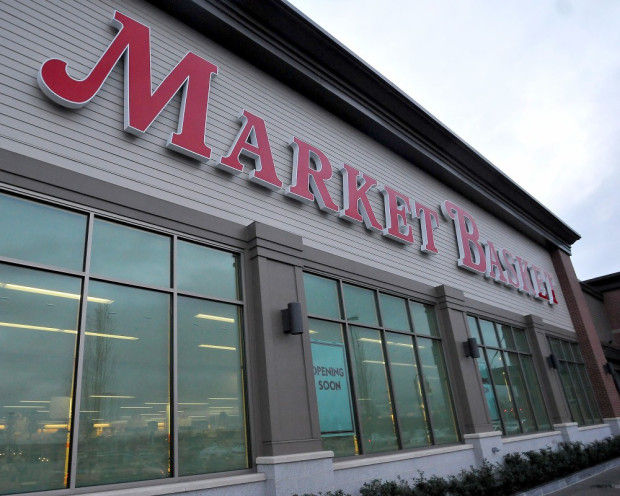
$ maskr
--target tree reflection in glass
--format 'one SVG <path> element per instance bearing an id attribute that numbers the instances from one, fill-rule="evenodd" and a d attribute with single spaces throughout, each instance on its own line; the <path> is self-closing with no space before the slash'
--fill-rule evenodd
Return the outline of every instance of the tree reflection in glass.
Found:
<path id="1" fill-rule="evenodd" d="M 186 475 L 242 469 L 248 466 L 243 395 L 243 380 L 241 338 L 241 312 L 238 306 L 185 297 L 178 297 L 178 371 L 179 425 L 179 475 Z"/>
<path id="2" fill-rule="evenodd" d="M 80 279 L 35 270 L 0 264 L 0 374 L 3 379 L 0 384 L 0 493 L 29 492 L 65 488 L 67 479 L 69 429 L 71 412 L 70 401 L 73 373 L 81 283 Z"/>
<path id="3" fill-rule="evenodd" d="M 94 281 L 90 281 L 87 311 L 78 449 L 77 486 L 83 486 L 170 477 L 169 418 L 169 384 L 170 298 L 167 294 Z"/>

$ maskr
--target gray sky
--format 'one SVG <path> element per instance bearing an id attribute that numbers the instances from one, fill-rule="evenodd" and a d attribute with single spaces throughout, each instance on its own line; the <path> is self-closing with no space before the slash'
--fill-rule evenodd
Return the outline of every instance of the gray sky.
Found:
<path id="1" fill-rule="evenodd" d="M 292 4 L 395 84 L 583 236 L 573 247 L 573 263 L 579 278 L 586 279 L 620 270 L 620 217 L 617 213 L 620 204 L 620 0 L 290 0 Z"/>

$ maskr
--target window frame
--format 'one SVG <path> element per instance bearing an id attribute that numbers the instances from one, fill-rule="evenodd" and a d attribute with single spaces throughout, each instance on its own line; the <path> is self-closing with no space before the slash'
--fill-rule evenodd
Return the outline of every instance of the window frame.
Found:
<path id="1" fill-rule="evenodd" d="M 79 278 L 81 283 L 81 290 L 78 314 L 78 327 L 73 374 L 68 471 L 66 475 L 68 482 L 66 488 L 27 492 L 18 494 L 46 495 L 50 496 L 91 492 L 95 489 L 109 490 L 177 483 L 182 481 L 199 480 L 251 472 L 254 465 L 252 420 L 254 411 L 252 396 L 249 390 L 249 378 L 250 360 L 247 353 L 249 340 L 248 315 L 250 308 L 247 296 L 246 252 L 243 248 L 226 244 L 195 235 L 104 210 L 0 183 L 0 193 L 22 200 L 38 203 L 44 206 L 60 209 L 85 216 L 86 226 L 81 271 L 57 266 L 8 257 L 0 255 L 0 263 L 8 265 Z M 171 411 L 170 425 L 171 435 L 169 450 L 171 469 L 169 477 L 89 486 L 76 486 L 79 433 L 79 411 L 83 378 L 87 301 L 89 283 L 92 280 L 167 294 L 170 299 L 169 363 L 168 367 Z M 178 408 L 178 334 L 177 301 L 179 296 L 233 305 L 241 310 L 242 320 L 239 328 L 242 393 L 247 468 L 227 471 L 181 476 L 178 469 L 178 427 L 179 423 Z M 92 249 L 94 218 L 168 237 L 170 244 L 170 286 L 166 287 L 90 274 L 90 260 Z M 177 286 L 176 267 L 177 241 L 184 241 L 233 254 L 236 258 L 238 299 L 222 298 L 194 292 L 180 290 Z"/>
<path id="2" fill-rule="evenodd" d="M 551 336 L 547 336 L 550 350 L 556 357 L 559 367 L 561 364 L 566 365 L 569 379 L 575 391 L 579 390 L 574 386 L 580 387 L 582 391 L 592 390 L 591 382 L 588 384 L 584 384 L 580 373 L 575 379 L 572 367 L 568 365 L 575 365 L 579 368 L 583 367 L 589 382 L 589 379 L 581 351 L 579 350 L 579 357 L 576 357 L 572 350 L 574 346 L 579 347 L 579 343 L 563 337 Z M 561 386 L 566 406 L 573 422 L 576 422 L 580 427 L 600 424 L 602 421 L 602 416 L 598 405 L 594 396 L 592 398 L 594 405 L 590 405 L 591 399 L 586 392 L 586 404 L 583 406 L 577 395 L 577 406 L 580 415 L 583 419 L 583 423 L 574 418 L 570 408 L 566 389 L 567 387 L 563 380 L 558 366 L 557 372 Z M 572 359 L 565 358 L 560 354 L 554 351 L 553 342 L 557 342 L 557 346 L 563 347 L 565 344 L 570 348 L 570 352 Z M 592 423 L 588 423 L 584 414 L 584 406 L 589 410 Z M 592 406 L 596 407 L 596 411 L 592 410 Z"/>
<path id="3" fill-rule="evenodd" d="M 452 443 L 436 444 L 435 439 L 433 415 L 429 407 L 426 383 L 420 360 L 418 345 L 418 338 L 428 339 L 441 343 L 441 352 L 445 373 L 449 376 L 448 364 L 444 340 L 437 316 L 436 304 L 384 289 L 311 269 L 304 268 L 303 274 L 324 278 L 336 282 L 340 315 L 339 319 L 312 314 L 307 311 L 307 318 L 327 322 L 335 323 L 341 326 L 346 354 L 346 363 L 351 392 L 356 442 L 358 454 L 340 457 L 339 459 L 350 459 L 365 455 L 376 455 L 380 453 L 366 453 L 360 440 L 365 434 L 361 417 L 357 392 L 358 388 L 353 370 L 353 353 L 350 334 L 351 326 L 380 332 L 382 351 L 384 357 L 390 406 L 394 419 L 393 423 L 397 450 L 384 452 L 413 451 L 432 447 L 447 446 L 461 443 L 463 439 L 452 387 L 452 381 L 448 380 L 448 394 L 456 429 L 456 440 Z M 407 336 L 412 339 L 414 354 L 424 408 L 428 419 L 426 423 L 431 443 L 413 448 L 403 447 L 399 408 L 394 400 L 394 390 L 389 352 L 386 341 L 386 332 Z M 347 317 L 344 289 L 345 284 L 358 287 L 372 292 L 377 317 L 378 325 L 350 322 Z M 410 331 L 397 330 L 385 326 L 379 298 L 380 293 L 403 299 L 406 305 L 407 317 Z M 432 307 L 432 313 L 438 335 L 416 333 L 411 307 L 411 301 Z M 313 338 L 309 336 L 311 343 Z"/>
<path id="4" fill-rule="evenodd" d="M 548 432 L 553 429 L 550 418 L 538 372 L 534 363 L 531 341 L 525 329 L 508 323 L 498 321 L 472 313 L 468 312 L 464 315 L 469 323 L 469 318 L 476 320 L 476 335 L 467 323 L 468 335 L 475 338 L 481 351 L 481 356 L 487 367 L 493 393 L 493 400 L 496 406 L 500 421 L 502 436 L 507 437 L 525 435 L 542 432 Z M 519 372 L 524 382 L 526 393 L 526 399 L 531 412 L 535 427 L 534 431 L 526 432 L 523 427 L 523 423 L 520 415 L 515 415 L 521 432 L 507 434 L 504 419 L 501 414 L 495 382 L 491 369 L 488 354 L 489 349 L 500 353 L 502 361 L 502 366 L 507 378 L 509 390 L 514 407 L 518 412 L 518 407 L 511 378 L 507 368 L 506 361 L 504 357 L 506 353 L 513 353 L 518 356 Z M 549 423 L 549 429 L 542 429 L 536 416 L 533 399 L 525 377 L 522 356 L 528 356 L 532 362 L 539 388 L 543 397 L 542 407 L 543 407 Z M 499 346 L 489 345 L 483 342 L 480 319 L 492 323 L 495 336 Z M 513 334 L 513 340 L 515 344 L 513 348 L 501 347 L 500 335 L 498 330 L 498 326 L 507 326 Z M 528 347 L 528 352 L 520 350 L 516 343 L 513 332 L 515 328 L 524 334 Z M 480 370 L 476 363 L 476 371 L 480 377 Z M 486 401 L 485 408 L 489 409 Z"/>

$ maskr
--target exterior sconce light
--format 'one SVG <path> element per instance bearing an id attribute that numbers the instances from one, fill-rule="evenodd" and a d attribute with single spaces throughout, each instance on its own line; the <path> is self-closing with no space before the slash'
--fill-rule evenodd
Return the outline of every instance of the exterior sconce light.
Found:
<path id="1" fill-rule="evenodd" d="M 480 356 L 480 353 L 476 338 L 472 337 L 463 343 L 466 357 L 477 358 Z"/>
<path id="2" fill-rule="evenodd" d="M 287 304 L 287 309 L 282 310 L 282 320 L 284 332 L 290 334 L 303 334 L 304 330 L 301 306 L 300 302 L 292 302 Z"/>
<path id="3" fill-rule="evenodd" d="M 556 369 L 558 368 L 558 361 L 556 356 L 552 353 L 547 357 L 549 367 Z"/>

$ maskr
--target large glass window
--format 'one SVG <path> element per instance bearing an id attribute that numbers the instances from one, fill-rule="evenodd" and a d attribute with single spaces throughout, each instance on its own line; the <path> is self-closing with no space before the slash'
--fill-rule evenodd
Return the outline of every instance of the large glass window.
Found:
<path id="1" fill-rule="evenodd" d="M 481 353 L 477 360 L 485 397 L 494 429 L 499 430 L 508 435 L 550 429 L 551 427 L 530 353 L 527 337 L 524 330 L 468 315 L 470 335 L 479 341 Z"/>
<path id="2" fill-rule="evenodd" d="M 332 450 L 339 456 L 378 452 L 457 442 L 459 438 L 442 349 L 433 308 L 418 302 L 307 273 L 304 278 L 319 414 L 324 448 Z"/>
<path id="3" fill-rule="evenodd" d="M 11 234 L 0 239 L 0 372 L 4 379 L 0 385 L 0 494 L 79 487 L 243 469 L 248 467 L 243 347 L 243 314 L 238 255 L 165 233 L 128 225 L 87 212 L 68 210 L 7 194 L 0 194 L 0 227 Z"/>
<path id="4" fill-rule="evenodd" d="M 590 425 L 602 422 L 601 415 L 597 405 L 578 344 L 554 338 L 549 338 L 551 350 L 558 360 L 558 371 L 567 403 L 571 414 L 572 420 L 580 425 Z"/>

